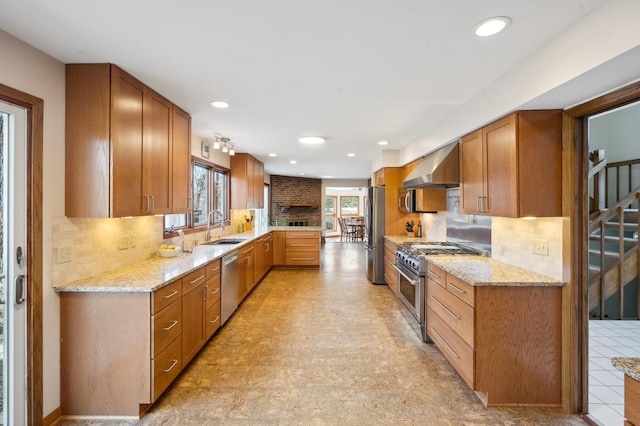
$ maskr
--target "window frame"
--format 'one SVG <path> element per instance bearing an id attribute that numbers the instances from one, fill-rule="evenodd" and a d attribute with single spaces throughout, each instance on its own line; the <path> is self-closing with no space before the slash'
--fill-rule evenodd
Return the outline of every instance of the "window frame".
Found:
<path id="1" fill-rule="evenodd" d="M 357 195 L 350 195 L 342 196 L 341 194 L 340 199 L 339 209 L 340 213 L 340 217 L 356 217 L 360 216 L 360 197 Z M 343 200 L 346 199 L 355 199 L 356 203 L 356 213 L 350 214 L 352 213 L 344 213 L 343 210 Z"/>
<path id="2" fill-rule="evenodd" d="M 174 227 L 174 232 L 169 232 L 170 228 L 166 228 L 166 219 L 163 218 L 163 238 L 170 238 L 179 235 L 177 231 L 179 228 L 186 234 L 201 232 L 207 228 L 207 220 L 195 224 L 195 197 L 193 185 L 194 183 L 194 167 L 199 166 L 208 169 L 208 184 L 207 217 L 214 207 L 216 199 L 214 189 L 216 175 L 223 174 L 226 178 L 226 189 L 224 196 L 223 204 L 225 207 L 223 212 L 224 216 L 222 221 L 218 216 L 214 218 L 211 224 L 211 228 L 215 228 L 220 227 L 222 222 L 226 225 L 231 223 L 231 215 L 230 211 L 231 207 L 231 169 L 211 162 L 199 157 L 192 156 L 190 167 L 190 188 L 192 204 L 190 211 L 184 214 L 187 222 L 185 226 Z"/>

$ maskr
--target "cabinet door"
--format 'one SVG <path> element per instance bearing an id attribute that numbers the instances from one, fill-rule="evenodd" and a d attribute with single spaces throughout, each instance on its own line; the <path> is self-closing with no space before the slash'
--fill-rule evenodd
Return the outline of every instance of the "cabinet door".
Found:
<path id="1" fill-rule="evenodd" d="M 112 150 L 111 217 L 136 216 L 145 214 L 147 203 L 143 186 L 143 146 L 144 142 L 143 115 L 143 108 L 146 89 L 144 85 L 132 77 L 115 67 L 112 67 L 111 82 L 112 91 L 111 138 Z"/>
<path id="2" fill-rule="evenodd" d="M 273 231 L 273 265 L 280 266 L 286 264 L 286 235 L 285 231 Z"/>
<path id="3" fill-rule="evenodd" d="M 484 128 L 483 133 L 485 156 L 486 189 L 485 194 L 484 212 L 493 216 L 512 217 L 518 217 L 517 201 L 518 197 L 517 148 L 516 115 L 511 115 Z"/>
<path id="4" fill-rule="evenodd" d="M 254 166 L 255 160 L 251 157 L 247 155 L 246 158 L 246 179 L 245 183 L 247 196 L 246 208 L 250 209 L 252 208 L 256 208 L 255 195 L 254 189 L 255 185 L 255 170 Z"/>
<path id="5" fill-rule="evenodd" d="M 147 213 L 154 214 L 166 214 L 171 212 L 171 165 L 172 155 L 171 144 L 172 130 L 171 126 L 172 120 L 172 104 L 157 93 L 149 90 L 145 105 L 146 115 L 146 123 L 144 171 L 146 194 L 150 199 L 150 207 Z"/>
<path id="6" fill-rule="evenodd" d="M 479 130 L 460 139 L 460 212 L 466 214 L 475 214 L 479 212 L 483 201 L 484 193 L 484 167 L 483 154 L 482 131 Z"/>
<path id="7" fill-rule="evenodd" d="M 265 270 L 265 274 L 270 270 L 273 265 L 273 238 L 271 233 L 266 238 L 264 246 L 264 254 Z"/>
<path id="8" fill-rule="evenodd" d="M 204 320 L 205 316 L 205 286 L 204 283 L 183 296 L 183 309 L 182 317 L 183 321 L 182 336 L 182 359 L 183 365 L 186 365 L 195 355 L 202 346 L 205 340 Z"/>
<path id="9" fill-rule="evenodd" d="M 190 202 L 191 182 L 190 184 L 191 156 L 191 118 L 187 113 L 174 106 L 173 111 L 172 161 L 172 213 L 189 213 L 191 207 Z"/>
<path id="10" fill-rule="evenodd" d="M 253 164 L 254 175 L 253 190 L 253 198 L 254 208 L 264 208 L 264 167 L 262 163 L 254 159 Z"/>

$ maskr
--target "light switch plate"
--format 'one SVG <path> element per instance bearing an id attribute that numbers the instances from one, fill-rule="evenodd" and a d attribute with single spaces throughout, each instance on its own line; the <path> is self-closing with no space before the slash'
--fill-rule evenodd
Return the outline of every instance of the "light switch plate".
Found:
<path id="1" fill-rule="evenodd" d="M 56 263 L 61 264 L 59 263 L 64 263 L 71 262 L 73 254 L 72 253 L 72 246 L 65 246 L 63 247 L 58 247 L 56 250 Z"/>
<path id="2" fill-rule="evenodd" d="M 546 256 L 548 256 L 548 240 L 534 239 L 532 242 L 532 253 L 541 255 Z"/>

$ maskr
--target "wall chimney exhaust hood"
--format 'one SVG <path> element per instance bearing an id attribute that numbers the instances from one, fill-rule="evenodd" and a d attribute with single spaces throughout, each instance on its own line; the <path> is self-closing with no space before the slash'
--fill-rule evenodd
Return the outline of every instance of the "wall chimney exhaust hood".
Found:
<path id="1" fill-rule="evenodd" d="M 459 147 L 457 141 L 438 149 L 428 154 L 416 165 L 414 169 L 403 182 L 403 188 L 407 189 L 414 188 L 447 188 L 459 186 Z"/>

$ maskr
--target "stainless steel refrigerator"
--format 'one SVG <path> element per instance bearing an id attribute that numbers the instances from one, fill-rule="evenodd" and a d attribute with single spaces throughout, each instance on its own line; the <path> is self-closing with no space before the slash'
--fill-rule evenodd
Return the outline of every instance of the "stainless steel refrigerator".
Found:
<path id="1" fill-rule="evenodd" d="M 385 187 L 369 187 L 365 204 L 365 241 L 366 265 L 366 271 L 368 279 L 374 284 L 385 284 L 384 277 L 384 241 L 383 241 L 385 229 Z"/>

